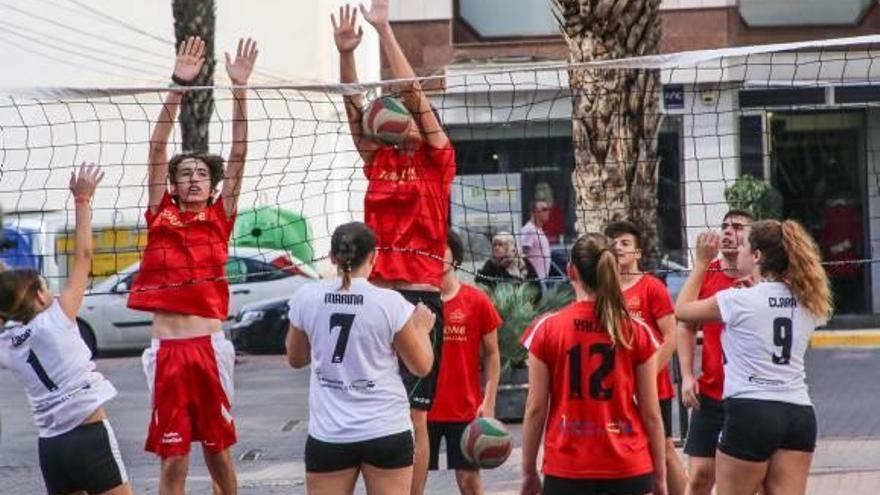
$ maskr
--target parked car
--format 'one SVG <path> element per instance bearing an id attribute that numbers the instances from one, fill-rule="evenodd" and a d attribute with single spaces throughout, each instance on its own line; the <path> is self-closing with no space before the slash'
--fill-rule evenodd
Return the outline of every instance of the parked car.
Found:
<path id="1" fill-rule="evenodd" d="M 254 353 L 285 353 L 285 339 L 289 327 L 288 316 L 288 296 L 267 301 L 254 303 L 244 306 L 238 314 L 230 330 L 230 337 L 237 351 L 242 351 Z"/>
<path id="2" fill-rule="evenodd" d="M 87 294 L 77 319 L 84 340 L 94 352 L 109 350 L 142 349 L 149 345 L 151 337 L 151 313 L 133 310 L 127 307 L 128 292 L 139 269 L 138 262 L 94 286 Z M 236 247 L 230 247 L 226 271 L 230 288 L 230 315 L 223 326 L 227 333 L 234 317 L 245 304 L 276 298 L 283 295 L 288 297 L 307 281 L 319 279 L 318 274 L 308 265 L 292 256 L 287 251 Z"/>

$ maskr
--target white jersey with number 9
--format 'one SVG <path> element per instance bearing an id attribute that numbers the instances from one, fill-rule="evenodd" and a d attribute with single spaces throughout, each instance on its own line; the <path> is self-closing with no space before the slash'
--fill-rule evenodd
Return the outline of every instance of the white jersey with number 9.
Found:
<path id="1" fill-rule="evenodd" d="M 811 313 L 801 306 L 787 285 L 780 282 L 762 282 L 750 288 L 725 290 L 718 293 L 715 297 L 725 325 L 721 340 L 724 357 L 724 398 L 743 398 L 778 401 L 800 405 L 811 405 L 806 379 L 804 359 L 811 335 L 820 322 Z"/>

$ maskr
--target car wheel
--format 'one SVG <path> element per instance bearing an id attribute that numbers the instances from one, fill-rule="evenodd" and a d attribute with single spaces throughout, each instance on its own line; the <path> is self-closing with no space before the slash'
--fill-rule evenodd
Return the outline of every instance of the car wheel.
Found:
<path id="1" fill-rule="evenodd" d="M 96 355 L 97 351 L 97 347 L 96 340 L 94 333 L 87 323 L 81 320 L 77 319 L 77 324 L 81 337 L 85 343 L 89 350 L 93 359 Z"/>

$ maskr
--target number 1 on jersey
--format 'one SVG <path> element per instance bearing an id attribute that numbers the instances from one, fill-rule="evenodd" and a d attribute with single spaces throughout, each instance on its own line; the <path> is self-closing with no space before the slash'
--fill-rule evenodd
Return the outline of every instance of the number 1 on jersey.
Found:
<path id="1" fill-rule="evenodd" d="M 58 389 L 58 387 L 50 378 L 35 353 L 31 350 L 29 353 L 26 361 L 33 369 L 38 378 L 45 387 L 50 391 L 54 391 Z"/>
<path id="2" fill-rule="evenodd" d="M 333 313 L 330 318 L 330 329 L 331 335 L 335 328 L 339 328 L 339 333 L 331 360 L 332 363 L 340 363 L 343 361 L 350 333 L 355 315 L 342 313 Z"/>

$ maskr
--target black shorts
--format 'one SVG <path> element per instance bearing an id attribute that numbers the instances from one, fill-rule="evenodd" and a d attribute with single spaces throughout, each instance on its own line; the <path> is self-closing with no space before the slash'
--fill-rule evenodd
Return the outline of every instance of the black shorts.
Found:
<path id="1" fill-rule="evenodd" d="M 412 432 L 408 431 L 359 442 L 345 443 L 333 443 L 320 441 L 309 435 L 307 439 L 305 450 L 306 472 L 322 473 L 338 471 L 360 466 L 366 464 L 383 469 L 394 469 L 407 467 L 413 464 L 414 449 Z"/>
<path id="2" fill-rule="evenodd" d="M 714 458 L 721 430 L 724 424 L 724 410 L 722 402 L 701 395 L 698 397 L 701 408 L 692 410 L 688 432 L 684 449 L 684 453 L 692 457 Z"/>
<path id="3" fill-rule="evenodd" d="M 546 495 L 638 495 L 650 493 L 653 489 L 653 478 L 652 473 L 635 477 L 615 479 L 578 479 L 564 478 L 547 475 L 544 480 L 542 492 Z"/>
<path id="4" fill-rule="evenodd" d="M 660 399 L 659 402 L 660 410 L 663 424 L 664 432 L 666 438 L 672 438 L 672 399 Z"/>
<path id="5" fill-rule="evenodd" d="M 127 482 L 128 478 L 113 430 L 108 421 L 105 420 L 80 426 L 62 435 L 46 438 L 39 438 L 38 447 L 40 465 L 47 491 L 50 495 L 71 493 L 85 491 L 91 495 L 106 492 Z"/>
<path id="6" fill-rule="evenodd" d="M 447 469 L 462 470 L 476 470 L 479 468 L 467 461 L 461 450 L 460 444 L 462 435 L 469 422 L 428 422 L 428 432 L 430 444 L 429 470 L 435 470 L 439 469 L 439 453 L 441 440 L 445 438 L 447 463 Z"/>
<path id="7" fill-rule="evenodd" d="M 735 458 L 748 461 L 761 462 L 768 460 L 774 452 L 781 449 L 811 452 L 815 450 L 817 435 L 817 422 L 814 407 L 774 401 L 735 398 L 724 400 L 725 418 L 718 449 L 724 453 Z"/>
<path id="8" fill-rule="evenodd" d="M 404 363 L 400 360 L 400 373 L 409 398 L 411 408 L 426 411 L 430 410 L 435 395 L 436 384 L 442 355 L 443 321 L 443 305 L 439 292 L 403 290 L 397 290 L 402 296 L 412 304 L 424 303 L 437 317 L 433 328 L 430 333 L 431 342 L 434 353 L 434 359 L 432 369 L 426 377 L 419 377 L 409 372 Z"/>

